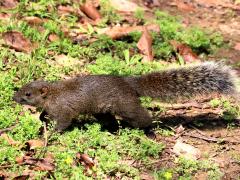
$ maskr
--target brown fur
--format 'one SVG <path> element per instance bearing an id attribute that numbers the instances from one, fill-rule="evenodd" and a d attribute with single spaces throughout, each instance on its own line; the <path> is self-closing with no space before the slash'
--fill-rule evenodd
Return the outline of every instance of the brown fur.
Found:
<path id="1" fill-rule="evenodd" d="M 227 67 L 211 62 L 185 68 L 173 69 L 152 73 L 137 77 L 120 77 L 109 75 L 92 75 L 80 76 L 67 80 L 63 80 L 52 83 L 44 81 L 35 81 L 25 85 L 15 94 L 14 99 L 18 103 L 31 105 L 43 108 L 53 120 L 57 121 L 57 129 L 61 131 L 68 127 L 71 123 L 73 118 L 77 118 L 79 114 L 93 114 L 96 118 L 111 121 L 105 123 L 110 125 L 114 130 L 117 123 L 113 115 L 118 115 L 122 117 L 125 122 L 129 125 L 136 128 L 146 128 L 151 126 L 152 121 L 150 116 L 146 110 L 140 104 L 139 96 L 145 96 L 158 97 L 162 99 L 172 99 L 185 96 L 187 97 L 199 94 L 216 92 L 221 93 L 231 93 L 235 91 L 233 80 L 232 71 Z"/>

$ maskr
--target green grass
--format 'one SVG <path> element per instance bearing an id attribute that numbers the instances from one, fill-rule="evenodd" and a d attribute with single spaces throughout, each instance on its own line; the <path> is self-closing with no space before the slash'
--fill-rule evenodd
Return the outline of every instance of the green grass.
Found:
<path id="1" fill-rule="evenodd" d="M 208 178 L 211 179 L 220 179 L 222 176 L 223 175 L 218 166 L 218 165 L 215 164 L 210 162 L 211 161 L 199 161 L 188 159 L 181 158 L 176 159 L 178 166 L 176 169 L 177 173 L 180 175 L 179 178 L 180 179 L 190 179 L 194 178 L 191 176 L 196 172 L 200 170 L 203 172 L 207 172 Z"/>
<path id="2" fill-rule="evenodd" d="M 84 72 L 93 74 L 132 75 L 140 75 L 149 72 L 164 69 L 163 61 L 169 61 L 175 52 L 169 42 L 174 39 L 187 44 L 197 53 L 205 52 L 210 54 L 216 48 L 222 45 L 222 37 L 216 33 L 209 34 L 197 27 L 184 28 L 178 19 L 160 11 L 156 11 L 154 22 L 160 25 L 160 33 L 151 33 L 153 37 L 153 49 L 155 56 L 155 61 L 151 63 L 141 63 L 142 58 L 137 49 L 137 43 L 141 35 L 139 32 L 133 32 L 126 38 L 119 40 L 114 40 L 99 34 L 89 26 L 88 33 L 89 37 L 94 36 L 99 39 L 94 42 L 86 41 L 76 44 L 61 31 L 62 27 L 72 28 L 77 20 L 77 15 L 73 14 L 63 17 L 57 13 L 57 5 L 72 5 L 76 10 L 79 4 L 70 0 L 42 0 L 36 1 L 20 0 L 18 7 L 11 10 L 1 10 L 1 12 L 7 12 L 13 15 L 10 21 L 0 20 L 0 34 L 12 30 L 20 32 L 32 42 L 36 44 L 36 48 L 29 54 L 15 51 L 5 46 L 3 40 L 0 40 L 0 129 L 6 128 L 16 124 L 15 128 L 6 134 L 15 140 L 19 141 L 20 145 L 10 145 L 4 138 L 0 137 L 0 165 L 11 165 L 6 171 L 20 176 L 23 171 L 30 167 L 23 165 L 17 165 L 15 159 L 20 156 L 26 154 L 25 142 L 31 139 L 44 139 L 39 133 L 39 127 L 43 124 L 29 111 L 23 110 L 22 106 L 16 104 L 11 100 L 15 89 L 30 81 L 37 79 L 57 80 L 65 76 L 69 76 Z M 55 134 L 50 137 L 49 144 L 46 149 L 42 148 L 34 151 L 34 157 L 42 156 L 43 151 L 51 152 L 54 157 L 56 167 L 53 173 L 34 171 L 37 180 L 46 177 L 59 179 L 71 177 L 75 179 L 92 179 L 90 175 L 85 175 L 84 166 L 76 162 L 76 152 L 86 153 L 97 161 L 97 165 L 92 169 L 92 173 L 99 179 L 117 176 L 124 178 L 132 178 L 139 179 L 141 172 L 148 171 L 155 177 L 163 177 L 171 180 L 174 174 L 195 174 L 194 169 L 201 169 L 198 163 L 187 166 L 185 161 L 179 161 L 179 169 L 156 169 L 153 162 L 159 159 L 164 148 L 163 144 L 149 139 L 139 130 L 122 129 L 115 135 L 100 130 L 100 124 L 88 124 L 79 129 L 75 128 L 62 134 Z M 122 22 L 123 18 L 117 14 L 114 8 L 110 6 L 108 0 L 101 0 L 101 7 L 100 11 L 103 17 L 97 28 L 106 27 L 110 24 L 114 25 Z M 43 25 L 43 31 L 39 32 L 39 27 L 27 25 L 23 18 L 29 16 L 34 16 L 48 19 Z M 140 9 L 134 14 L 140 24 L 152 23 L 144 17 L 144 12 Z M 56 56 L 65 55 L 78 64 L 65 62 L 59 66 Z M 234 109 L 225 101 L 222 106 L 233 114 L 239 113 L 239 109 Z M 159 134 L 166 136 L 173 136 L 173 131 L 158 129 Z M 60 37 L 58 41 L 50 42 L 47 37 L 52 33 Z M 143 106 L 151 107 L 151 99 L 143 98 Z M 139 162 L 141 166 L 133 166 L 130 162 Z M 206 169 L 216 172 L 215 167 Z M 232 120 L 235 116 L 225 116 Z"/>

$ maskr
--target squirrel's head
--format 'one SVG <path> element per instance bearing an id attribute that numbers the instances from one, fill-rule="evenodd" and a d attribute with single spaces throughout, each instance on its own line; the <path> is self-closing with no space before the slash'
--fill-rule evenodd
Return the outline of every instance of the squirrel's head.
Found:
<path id="1" fill-rule="evenodd" d="M 14 95 L 13 100 L 21 104 L 23 104 L 35 106 L 41 106 L 41 104 L 45 101 L 43 100 L 47 97 L 49 90 L 49 83 L 45 81 L 39 80 L 38 81 L 34 81 L 27 84 L 20 88 Z"/>

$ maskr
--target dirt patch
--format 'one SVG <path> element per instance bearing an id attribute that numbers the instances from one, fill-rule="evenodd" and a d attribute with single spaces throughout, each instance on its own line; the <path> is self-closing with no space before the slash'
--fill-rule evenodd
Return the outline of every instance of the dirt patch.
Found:
<path id="1" fill-rule="evenodd" d="M 199 26 L 211 30 L 220 32 L 223 36 L 226 43 L 228 43 L 228 47 L 225 47 L 218 50 L 214 55 L 209 57 L 209 59 L 213 59 L 217 60 L 224 59 L 228 60 L 229 64 L 238 65 L 237 70 L 240 72 L 239 62 L 240 52 L 239 50 L 234 49 L 235 45 L 240 42 L 240 4 L 234 4 L 233 1 L 227 0 L 222 1 L 206 0 L 168 0 L 170 1 L 159 0 L 158 3 L 154 3 L 157 5 L 152 9 L 157 9 L 168 12 L 172 15 L 181 17 L 182 23 L 186 26 Z M 138 3 L 143 5 L 142 1 L 137 1 Z M 150 13 L 146 16 L 151 17 Z"/>

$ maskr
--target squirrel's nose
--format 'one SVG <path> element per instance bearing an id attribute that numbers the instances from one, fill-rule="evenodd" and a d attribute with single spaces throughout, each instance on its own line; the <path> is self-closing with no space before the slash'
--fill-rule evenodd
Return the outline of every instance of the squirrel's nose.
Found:
<path id="1" fill-rule="evenodd" d="M 17 97 L 14 95 L 12 98 L 12 100 L 16 102 L 17 101 Z"/>

